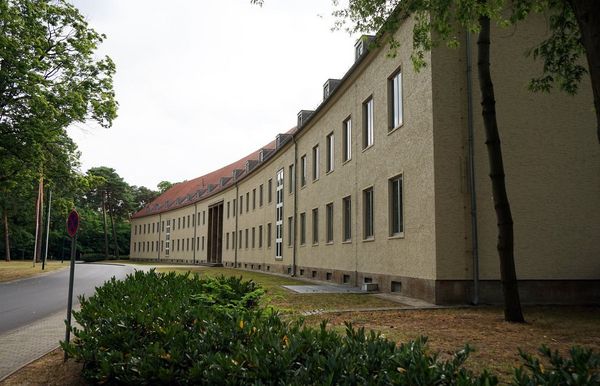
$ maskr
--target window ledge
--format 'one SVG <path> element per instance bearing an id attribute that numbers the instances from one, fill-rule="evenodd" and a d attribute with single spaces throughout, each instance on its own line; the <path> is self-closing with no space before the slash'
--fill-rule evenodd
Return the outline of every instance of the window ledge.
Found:
<path id="1" fill-rule="evenodd" d="M 325 245 L 334 245 L 334 242 L 332 241 L 328 242 L 326 242 Z"/>
<path id="2" fill-rule="evenodd" d="M 312 182 L 314 183 L 319 181 L 319 178 L 315 178 L 317 179 L 313 179 Z"/>
<path id="3" fill-rule="evenodd" d="M 374 147 L 374 143 L 362 149 L 362 151 L 363 153 Z"/>
<path id="4" fill-rule="evenodd" d="M 363 242 L 374 242 L 375 240 L 374 236 L 372 237 L 366 238 L 361 241 Z"/>
<path id="5" fill-rule="evenodd" d="M 327 170 L 326 175 L 328 175 L 334 172 L 335 169 L 332 169 L 328 171 Z"/>
<path id="6" fill-rule="evenodd" d="M 313 243 L 312 245 L 313 247 L 318 246 L 319 246 L 319 243 Z"/>
<path id="7" fill-rule="evenodd" d="M 342 164 L 343 165 L 344 165 L 350 162 L 351 160 L 352 162 L 352 158 L 350 158 L 348 159 L 343 161 Z"/>
<path id="8" fill-rule="evenodd" d="M 397 131 L 404 126 L 404 123 L 401 124 L 393 128 L 389 129 L 387 135 L 391 135 L 393 133 Z"/>
<path id="9" fill-rule="evenodd" d="M 389 236 L 388 239 L 404 239 L 404 232 L 400 232 L 402 233 L 394 234 Z"/>
<path id="10" fill-rule="evenodd" d="M 350 239 L 351 240 L 346 240 L 341 242 L 341 244 L 352 244 L 352 240 Z"/>
<path id="11" fill-rule="evenodd" d="M 275 257 L 275 260 L 278 261 L 282 261 L 283 259 L 283 257 Z"/>

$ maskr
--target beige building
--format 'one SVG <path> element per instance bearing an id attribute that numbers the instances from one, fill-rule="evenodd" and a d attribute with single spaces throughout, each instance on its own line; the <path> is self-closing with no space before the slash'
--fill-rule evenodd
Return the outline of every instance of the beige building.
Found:
<path id="1" fill-rule="evenodd" d="M 355 62 L 342 79 L 325 82 L 323 101 L 315 111 L 300 111 L 296 127 L 254 153 L 215 172 L 174 186 L 132 217 L 131 254 L 132 259 L 199 264 L 214 264 L 353 285 L 369 282 L 377 283 L 381 291 L 397 292 L 436 303 L 494 302 L 500 300 L 499 263 L 496 248 L 496 225 L 480 109 L 477 73 L 468 71 L 466 44 L 459 49 L 436 48 L 428 55 L 428 66 L 416 74 L 410 61 L 413 23 L 408 19 L 395 34 L 402 47 L 395 58 L 388 58 L 386 47 L 369 49 L 366 41 L 357 42 Z M 515 224 L 515 255 L 521 295 L 525 302 L 581 303 L 600 302 L 600 146 L 597 142 L 591 90 L 587 78 L 575 97 L 560 93 L 534 94 L 526 90 L 529 79 L 541 69 L 523 54 L 546 34 L 546 21 L 540 18 L 513 30 L 494 30 L 491 57 L 508 190 Z M 470 173 L 470 126 L 473 130 L 474 175 Z M 469 93 L 473 98 L 473 115 L 468 112 Z M 474 45 L 469 52 L 476 57 Z"/>

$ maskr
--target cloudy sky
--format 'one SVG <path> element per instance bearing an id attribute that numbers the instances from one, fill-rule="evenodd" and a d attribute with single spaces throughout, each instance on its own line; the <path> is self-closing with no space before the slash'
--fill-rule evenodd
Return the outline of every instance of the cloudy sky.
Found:
<path id="1" fill-rule="evenodd" d="M 91 122 L 70 127 L 69 133 L 79 146 L 83 171 L 94 166 L 111 166 L 129 183 L 154 188 L 162 179 L 176 182 L 194 178 L 232 162 L 270 142 L 277 133 L 285 132 L 295 125 L 298 110 L 316 108 L 322 97 L 322 85 L 329 78 L 341 78 L 354 61 L 353 44 L 357 37 L 341 31 L 331 32 L 333 7 L 330 0 L 267 0 L 262 8 L 250 4 L 250 0 L 172 0 L 167 2 L 152 0 L 73 0 L 94 29 L 108 35 L 98 54 L 110 56 L 116 63 L 115 91 L 120 105 L 119 116 L 110 129 L 103 129 Z"/>

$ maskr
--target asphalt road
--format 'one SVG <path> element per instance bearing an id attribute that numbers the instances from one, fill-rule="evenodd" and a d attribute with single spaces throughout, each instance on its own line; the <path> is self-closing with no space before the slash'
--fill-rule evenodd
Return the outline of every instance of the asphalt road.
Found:
<path id="1" fill-rule="evenodd" d="M 0 283 L 0 334 L 18 327 L 24 326 L 37 320 L 67 308 L 68 285 L 69 279 L 69 268 L 41 276 L 21 280 L 9 283 Z M 94 293 L 96 288 L 112 277 L 123 278 L 128 274 L 134 272 L 134 268 L 129 266 L 105 264 L 90 264 L 76 263 L 75 268 L 74 295 L 73 304 L 78 304 L 77 296 L 83 294 L 90 296 Z"/>

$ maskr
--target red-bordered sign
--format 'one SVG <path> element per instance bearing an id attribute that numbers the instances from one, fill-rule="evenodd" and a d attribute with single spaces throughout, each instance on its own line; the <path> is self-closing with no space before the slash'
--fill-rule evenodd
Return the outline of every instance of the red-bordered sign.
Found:
<path id="1" fill-rule="evenodd" d="M 70 237 L 74 237 L 77 232 L 79 225 L 79 217 L 78 213 L 74 208 L 70 213 L 67 220 L 67 231 Z"/>

